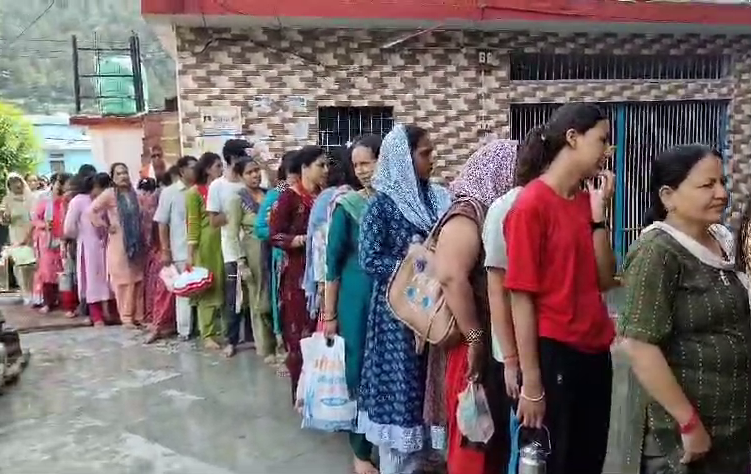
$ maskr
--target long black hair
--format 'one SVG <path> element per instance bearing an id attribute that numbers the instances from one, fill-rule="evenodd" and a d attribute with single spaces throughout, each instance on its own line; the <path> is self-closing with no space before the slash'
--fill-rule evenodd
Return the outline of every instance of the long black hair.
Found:
<path id="1" fill-rule="evenodd" d="M 594 104 L 588 103 L 569 103 L 558 108 L 545 125 L 538 126 L 529 131 L 520 149 L 516 169 L 516 186 L 524 186 L 541 175 L 550 165 L 559 153 L 567 144 L 567 132 L 572 129 L 578 133 L 582 134 L 593 128 L 600 122 L 609 118 L 601 108 Z"/>
<path id="2" fill-rule="evenodd" d="M 295 158 L 297 154 L 298 150 L 285 152 L 282 157 L 280 165 L 277 171 L 277 181 L 279 182 L 286 181 L 288 173 L 290 173 L 290 169 Z"/>
<path id="3" fill-rule="evenodd" d="M 708 155 L 712 155 L 722 159 L 721 153 L 709 147 L 699 144 L 675 146 L 663 152 L 653 161 L 651 169 L 649 197 L 650 205 L 644 218 L 644 224 L 648 225 L 656 221 L 661 221 L 665 219 L 668 213 L 660 197 L 660 192 L 663 187 L 675 189 L 683 182 L 696 164 Z"/>
<path id="4" fill-rule="evenodd" d="M 211 152 L 204 152 L 201 156 L 195 166 L 196 184 L 203 185 L 207 184 L 208 178 L 208 169 L 217 161 L 221 161 L 222 159 L 218 154 Z"/>
<path id="5" fill-rule="evenodd" d="M 324 150 L 322 147 L 315 145 L 306 145 L 299 150 L 294 157 L 288 170 L 289 173 L 300 174 L 302 173 L 302 168 L 311 166 L 318 158 L 325 154 Z"/>

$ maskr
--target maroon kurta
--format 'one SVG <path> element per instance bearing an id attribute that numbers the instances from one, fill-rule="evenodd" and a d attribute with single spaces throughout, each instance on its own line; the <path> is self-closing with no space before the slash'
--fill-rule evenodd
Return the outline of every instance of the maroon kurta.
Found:
<path id="1" fill-rule="evenodd" d="M 286 364 L 291 380 L 292 398 L 294 399 L 302 367 L 302 356 L 300 346 L 300 340 L 315 331 L 315 321 L 310 318 L 306 308 L 306 299 L 302 284 L 305 268 L 305 247 L 292 247 L 292 240 L 299 235 L 306 235 L 308 222 L 312 205 L 291 188 L 281 194 L 272 211 L 269 221 L 271 244 L 284 250 L 285 254 L 280 276 L 279 295 L 281 321 L 283 336 L 288 352 Z"/>

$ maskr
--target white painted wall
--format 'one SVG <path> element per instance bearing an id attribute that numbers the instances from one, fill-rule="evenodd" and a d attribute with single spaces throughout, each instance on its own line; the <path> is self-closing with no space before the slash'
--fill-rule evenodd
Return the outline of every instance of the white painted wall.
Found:
<path id="1" fill-rule="evenodd" d="M 102 163 L 104 168 L 108 172 L 112 164 L 118 162 L 124 163 L 128 166 L 133 184 L 137 183 L 141 166 L 141 156 L 143 145 L 144 132 L 142 126 L 125 126 L 99 125 L 89 128 L 94 158 L 97 163 Z"/>

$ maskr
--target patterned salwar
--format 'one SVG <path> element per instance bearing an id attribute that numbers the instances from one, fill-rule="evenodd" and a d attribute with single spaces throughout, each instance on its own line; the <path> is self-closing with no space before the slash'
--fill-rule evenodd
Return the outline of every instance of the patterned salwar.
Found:
<path id="1" fill-rule="evenodd" d="M 294 401 L 302 366 L 302 355 L 300 345 L 300 340 L 315 331 L 315 320 L 311 319 L 307 311 L 305 293 L 301 286 L 305 267 L 305 246 L 293 247 L 292 242 L 296 236 L 306 235 L 308 221 L 314 199 L 306 199 L 291 187 L 282 193 L 270 218 L 271 245 L 284 250 L 285 256 L 280 276 L 280 312 L 283 336 L 288 352 L 285 364 L 290 375 L 292 395 Z"/>
<path id="2" fill-rule="evenodd" d="M 629 437 L 633 442 L 626 451 L 626 458 L 642 466 L 626 463 L 621 472 L 631 472 L 705 474 L 747 473 L 749 468 L 749 447 L 751 443 L 749 371 L 751 367 L 751 316 L 747 291 L 734 270 L 732 256 L 724 266 L 712 264 L 699 253 L 691 252 L 664 229 L 659 227 L 642 234 L 627 256 L 624 269 L 624 284 L 626 291 L 626 303 L 619 321 L 619 335 L 659 346 L 680 386 L 697 411 L 712 440 L 712 447 L 705 458 L 687 465 L 680 464 L 683 448 L 677 424 L 664 408 L 641 391 L 629 397 L 630 411 L 634 416 L 629 423 L 619 424 L 632 430 Z M 685 234 L 675 234 L 686 238 L 708 254 L 712 253 Z M 732 247 L 725 246 L 726 254 L 732 255 Z"/>
<path id="3" fill-rule="evenodd" d="M 143 195 L 141 199 L 141 223 L 147 255 L 147 259 L 144 274 L 144 321 L 148 324 L 151 331 L 159 337 L 165 337 L 173 335 L 176 331 L 175 295 L 167 290 L 159 274 L 163 266 L 161 259 L 161 249 L 157 231 L 157 224 L 153 221 L 161 190 L 152 193 Z"/>
<path id="4" fill-rule="evenodd" d="M 380 474 L 409 474 L 424 469 L 437 460 L 431 444 L 430 429 L 425 423 L 423 412 L 426 387 L 426 356 L 415 352 L 415 334 L 395 317 L 387 300 L 387 291 L 390 278 L 414 238 L 425 238 L 451 202 L 445 188 L 417 179 L 405 127 L 398 124 L 383 140 L 377 169 L 373 179 L 373 187 L 377 192 L 364 214 L 360 227 L 359 264 L 373 280 L 371 304 L 368 316 L 363 366 L 358 403 L 358 432 L 364 433 L 369 441 L 379 448 Z"/>

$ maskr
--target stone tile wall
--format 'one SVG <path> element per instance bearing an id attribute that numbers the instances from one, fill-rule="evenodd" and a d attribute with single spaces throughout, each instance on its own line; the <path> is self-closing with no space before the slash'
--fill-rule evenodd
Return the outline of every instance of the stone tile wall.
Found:
<path id="1" fill-rule="evenodd" d="M 201 106 L 240 106 L 246 134 L 252 135 L 261 123 L 271 131 L 270 149 L 277 153 L 317 140 L 317 109 L 324 106 L 391 106 L 398 121 L 416 123 L 430 128 L 436 145 L 438 178 L 450 179 L 469 154 L 475 150 L 487 129 L 507 137 L 510 132 L 510 104 L 520 103 L 580 101 L 614 102 L 701 99 L 726 99 L 731 101 L 728 140 L 735 197 L 745 197 L 751 182 L 751 37 L 589 34 L 564 34 L 517 32 L 439 31 L 419 36 L 389 49 L 382 46 L 413 31 L 371 30 L 210 29 L 181 27 L 177 28 L 180 94 L 184 148 L 190 151 L 201 134 Z M 510 81 L 509 51 L 606 54 L 730 54 L 733 58 L 730 76 L 717 80 Z M 300 120 L 309 123 L 308 139 L 296 140 L 293 126 Z M 286 97 L 305 96 L 307 105 L 301 110 L 288 107 Z M 254 105 L 258 96 L 269 98 L 271 108 L 262 110 Z M 491 51 L 491 64 L 479 64 L 479 51 Z"/>

